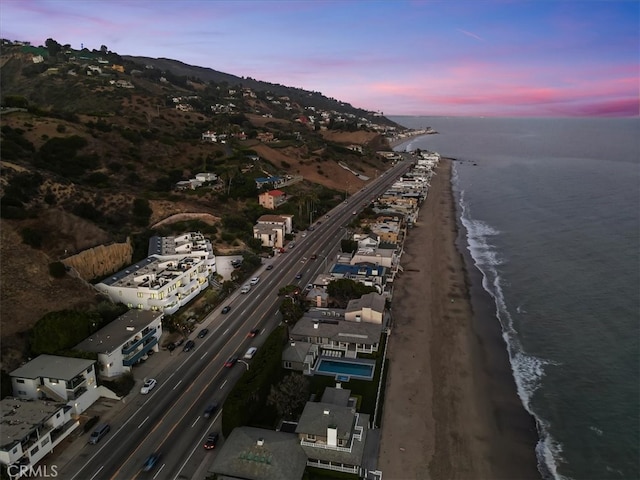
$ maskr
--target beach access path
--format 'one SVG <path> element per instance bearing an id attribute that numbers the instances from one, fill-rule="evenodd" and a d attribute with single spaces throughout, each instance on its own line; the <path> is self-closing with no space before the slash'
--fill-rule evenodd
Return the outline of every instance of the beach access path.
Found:
<path id="1" fill-rule="evenodd" d="M 527 413 L 518 401 L 513 380 L 508 378 L 496 386 L 487 367 L 482 339 L 474 332 L 473 313 L 468 289 L 464 259 L 456 247 L 458 224 L 451 184 L 451 159 L 442 159 L 435 171 L 427 199 L 421 207 L 417 224 L 408 233 L 401 262 L 404 270 L 396 282 L 392 305 L 393 324 L 388 346 L 389 368 L 381 430 L 381 440 L 378 466 L 385 480 L 436 479 L 488 479 L 541 478 L 536 468 L 533 436 L 527 431 L 524 439 L 518 429 L 524 424 L 530 427 Z M 505 397 L 519 418 L 513 428 L 504 424 L 505 417 L 499 412 Z M 489 319 L 499 329 L 497 319 Z"/>

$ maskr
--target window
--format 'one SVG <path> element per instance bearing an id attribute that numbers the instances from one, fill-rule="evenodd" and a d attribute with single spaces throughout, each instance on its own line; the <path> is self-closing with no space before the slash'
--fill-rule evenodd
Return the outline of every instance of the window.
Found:
<path id="1" fill-rule="evenodd" d="M 306 438 L 308 441 L 312 441 L 315 442 L 316 440 L 316 436 L 313 434 L 306 434 Z"/>
<path id="2" fill-rule="evenodd" d="M 19 390 L 17 391 L 18 395 L 25 395 L 28 393 L 25 391 Z"/>
<path id="3" fill-rule="evenodd" d="M 291 362 L 287 361 L 285 361 L 284 364 L 284 368 L 291 369 L 292 367 L 292 366 Z"/>
<path id="4" fill-rule="evenodd" d="M 23 379 L 16 379 L 16 383 L 24 384 L 25 382 L 25 380 Z"/>
<path id="5" fill-rule="evenodd" d="M 138 298 L 143 298 L 143 292 L 138 292 L 137 295 Z"/>
<path id="6" fill-rule="evenodd" d="M 59 384 L 58 383 L 58 380 L 53 378 L 49 378 L 49 380 L 50 384 L 55 385 Z"/>
<path id="7" fill-rule="evenodd" d="M 35 455 L 39 450 L 39 446 L 35 446 L 31 451 L 31 456 Z"/>
<path id="8" fill-rule="evenodd" d="M 59 418 L 61 414 L 62 413 L 58 412 L 57 411 L 56 418 Z"/>
<path id="9" fill-rule="evenodd" d="M 42 439 L 41 445 L 43 446 L 49 443 L 50 442 L 50 438 L 49 437 Z"/>

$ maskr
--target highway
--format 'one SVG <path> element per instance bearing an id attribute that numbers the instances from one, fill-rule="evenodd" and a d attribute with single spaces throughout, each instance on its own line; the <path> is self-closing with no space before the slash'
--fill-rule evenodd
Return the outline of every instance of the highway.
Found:
<path id="1" fill-rule="evenodd" d="M 59 476 L 70 480 L 189 479 L 206 477 L 206 469 L 201 468 L 204 462 L 210 462 L 214 453 L 203 448 L 204 439 L 212 431 L 220 431 L 220 418 L 225 397 L 246 368 L 251 368 L 251 360 L 236 363 L 232 368 L 224 368 L 224 361 L 234 354 L 241 357 L 250 346 L 260 347 L 270 333 L 280 322 L 278 289 L 289 284 L 299 284 L 302 288 L 333 263 L 348 225 L 354 218 L 353 211 L 357 212 L 387 189 L 387 187 L 414 163 L 405 159 L 328 213 L 330 218 L 321 217 L 313 230 L 304 237 L 297 235 L 294 248 L 267 261 L 256 274 L 261 280 L 245 295 L 237 292 L 205 318 L 201 326 L 209 328 L 209 334 L 202 339 L 196 338 L 198 329 L 190 336 L 197 344 L 191 352 L 174 351 L 173 364 L 156 377 L 158 384 L 147 396 L 133 390 L 127 397 L 127 405 L 111 425 L 111 433 L 95 446 L 85 446 L 77 457 Z M 150 472 L 141 472 L 144 461 L 152 452 L 160 452 L 162 457 Z M 206 407 L 215 400 L 221 407 L 213 418 L 204 418 L 203 413 Z M 248 331 L 258 327 L 262 332 L 254 338 L 247 337 Z M 220 311 L 224 305 L 231 305 L 231 312 L 223 315 Z M 319 255 L 316 261 L 308 259 L 313 254 Z M 265 270 L 265 266 L 271 262 L 273 270 Z M 295 280 L 296 274 L 302 274 L 302 279 Z"/>

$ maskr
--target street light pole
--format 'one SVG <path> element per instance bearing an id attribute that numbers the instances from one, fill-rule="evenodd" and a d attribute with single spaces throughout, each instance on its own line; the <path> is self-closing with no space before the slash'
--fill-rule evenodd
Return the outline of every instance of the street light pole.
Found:
<path id="1" fill-rule="evenodd" d="M 247 371 L 249 370 L 249 364 L 246 362 L 242 360 L 238 360 L 239 363 L 243 363 L 246 367 Z"/>

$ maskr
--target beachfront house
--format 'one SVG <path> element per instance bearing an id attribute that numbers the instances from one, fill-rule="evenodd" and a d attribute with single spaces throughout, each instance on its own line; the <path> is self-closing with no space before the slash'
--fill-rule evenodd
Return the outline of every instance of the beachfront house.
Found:
<path id="1" fill-rule="evenodd" d="M 368 431 L 369 415 L 357 412 L 355 407 L 357 402 L 350 394 L 350 390 L 340 388 L 326 387 L 320 402 L 307 402 L 295 430 L 303 450 L 307 457 L 307 465 L 318 468 L 355 474 L 366 479 L 366 470 L 363 466 L 363 460 Z"/>

